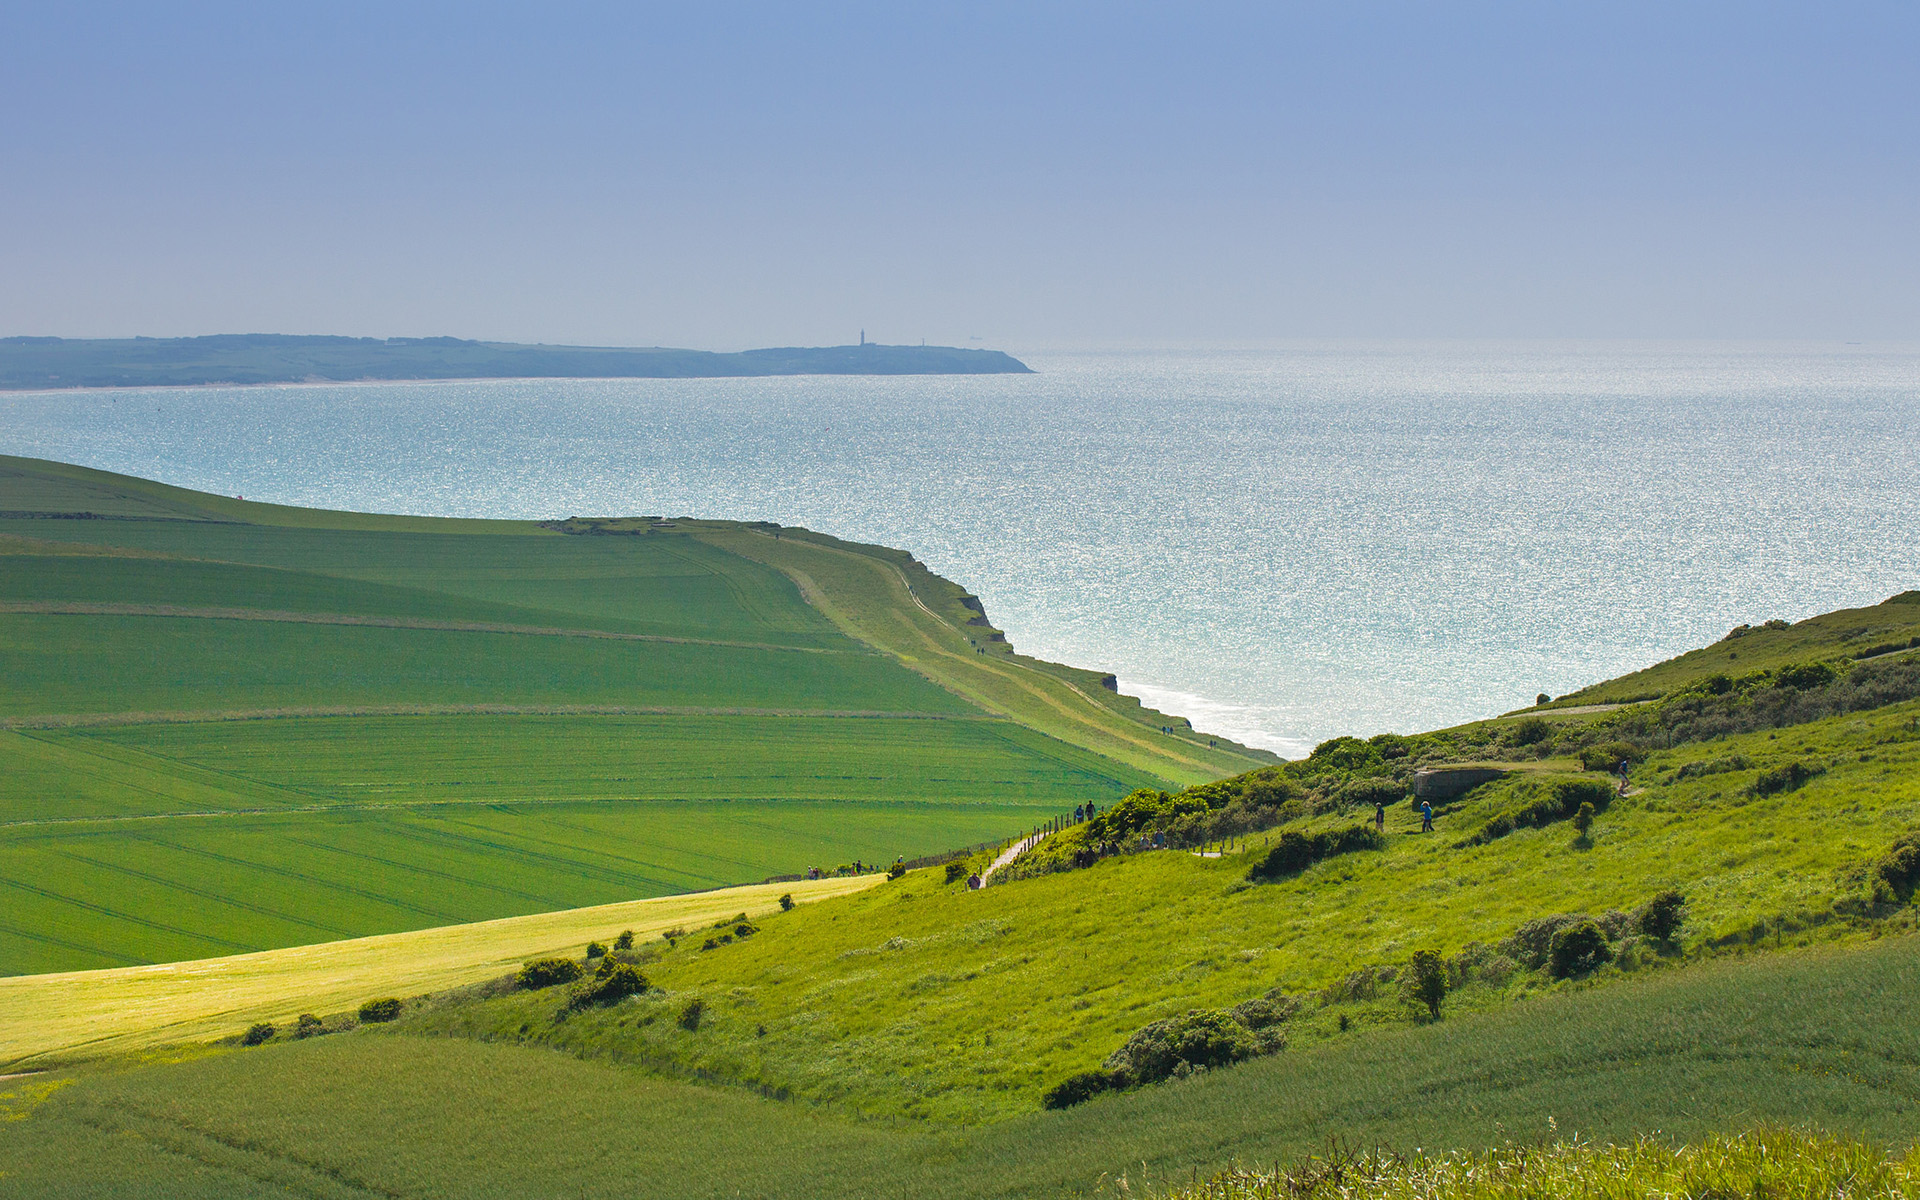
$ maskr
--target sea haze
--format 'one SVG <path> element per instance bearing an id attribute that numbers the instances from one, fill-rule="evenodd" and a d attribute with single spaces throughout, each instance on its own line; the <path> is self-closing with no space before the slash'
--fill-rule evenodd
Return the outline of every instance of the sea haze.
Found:
<path id="1" fill-rule="evenodd" d="M 1332 734 L 1427 729 L 1514 708 L 1673 655 L 1744 623 L 1874 603 L 1920 581 L 1920 352 L 1911 348 L 1604 344 L 1338 344 L 1237 351 L 1022 353 L 1035 376 L 459 382 L 0 394 L 0 448 L 274 502 L 381 511 L 516 517 L 650 513 L 773 520 L 902 547 L 976 591 L 1022 651 L 1118 673 L 1124 689 L 1210 729 L 1291 755 Z"/>

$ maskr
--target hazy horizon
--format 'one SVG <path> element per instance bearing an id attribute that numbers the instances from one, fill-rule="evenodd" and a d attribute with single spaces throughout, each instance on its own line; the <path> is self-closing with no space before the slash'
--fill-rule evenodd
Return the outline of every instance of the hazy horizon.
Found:
<path id="1" fill-rule="evenodd" d="M 1907 6 L 1362 7 L 982 5 L 966 9 L 576 6 L 513 10 L 345 5 L 317 12 L 182 3 L 158 8 L 12 6 L 0 18 L 0 155 L 10 166 L 0 217 L 0 332 L 77 337 L 264 331 L 718 349 L 876 340 L 1010 349 L 1263 344 L 1292 340 L 1569 339 L 1905 341 L 1920 325 L 1920 11 Z"/>

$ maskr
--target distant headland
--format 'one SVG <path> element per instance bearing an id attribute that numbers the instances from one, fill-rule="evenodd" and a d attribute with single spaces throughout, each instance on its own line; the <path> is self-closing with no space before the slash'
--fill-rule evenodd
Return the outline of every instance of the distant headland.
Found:
<path id="1" fill-rule="evenodd" d="M 772 348 L 723 353 L 681 349 L 536 345 L 443 338 L 361 338 L 326 336 L 242 334 L 178 338 L 66 339 L 54 337 L 0 337 L 0 390 L 500 378 L 681 378 L 803 375 L 907 375 L 1030 373 L 1028 366 L 1001 351 L 932 346 L 896 346 L 865 342 L 846 346 Z"/>

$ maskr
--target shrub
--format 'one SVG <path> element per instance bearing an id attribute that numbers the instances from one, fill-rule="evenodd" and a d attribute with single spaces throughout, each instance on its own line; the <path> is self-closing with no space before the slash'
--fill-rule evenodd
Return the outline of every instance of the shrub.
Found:
<path id="1" fill-rule="evenodd" d="M 1875 867 L 1875 874 L 1900 903 L 1910 901 L 1920 883 L 1920 832 L 1910 833 L 1896 841 Z"/>
<path id="2" fill-rule="evenodd" d="M 1775 674 L 1774 685 L 1780 689 L 1803 690 L 1824 686 L 1834 681 L 1840 674 L 1830 663 L 1814 662 L 1787 666 L 1779 669 Z"/>
<path id="3" fill-rule="evenodd" d="M 1402 979 L 1402 992 L 1410 1002 L 1425 1006 L 1432 1019 L 1438 1020 L 1442 1002 L 1448 990 L 1445 966 L 1437 953 L 1430 950 L 1419 950 L 1414 953 L 1408 969 Z"/>
<path id="4" fill-rule="evenodd" d="M 617 951 L 629 951 L 633 949 L 635 935 L 630 929 L 618 934 L 613 943 L 613 949 Z"/>
<path id="5" fill-rule="evenodd" d="M 1574 815 L 1571 822 L 1577 831 L 1583 835 L 1591 828 L 1595 815 L 1594 805 L 1589 801 L 1583 801 Z"/>
<path id="6" fill-rule="evenodd" d="M 717 921 L 710 927 L 717 930 L 728 928 L 748 921 L 747 913 L 741 912 L 734 916 Z"/>
<path id="7" fill-rule="evenodd" d="M 381 1023 L 394 1021 L 400 1014 L 402 1009 L 402 1002 L 397 998 L 387 997 L 367 1001 L 358 1008 L 358 1019 L 363 1023 Z"/>
<path id="8" fill-rule="evenodd" d="M 1589 972 L 1612 958 L 1612 950 L 1600 925 L 1592 920 L 1584 920 L 1556 931 L 1551 938 L 1548 959 L 1549 972 L 1556 978 L 1567 978 Z"/>
<path id="9" fill-rule="evenodd" d="M 1408 793 L 1408 786 L 1402 781 L 1377 777 L 1353 781 L 1339 791 L 1338 798 L 1340 803 L 1359 807 L 1390 806 L 1398 804 Z"/>
<path id="10" fill-rule="evenodd" d="M 677 1022 L 680 1028 L 689 1032 L 697 1031 L 704 1016 L 705 1005 L 703 1000 L 697 997 L 690 1000 L 683 1008 Z"/>
<path id="11" fill-rule="evenodd" d="M 1642 751 L 1630 744 L 1620 741 L 1611 741 L 1604 744 L 1582 748 L 1579 753 L 1582 768 L 1589 771 L 1614 772 L 1622 761 L 1633 762 L 1643 757 Z"/>
<path id="12" fill-rule="evenodd" d="M 1049 1090 L 1043 1096 L 1043 1107 L 1051 1110 L 1064 1109 L 1084 1102 L 1103 1092 L 1125 1085 L 1123 1081 L 1117 1084 L 1115 1074 L 1102 1069 L 1075 1074 Z"/>
<path id="13" fill-rule="evenodd" d="M 736 925 L 732 931 L 735 937 L 744 939 L 758 932 L 758 927 L 748 922 L 743 922 Z"/>
<path id="14" fill-rule="evenodd" d="M 1530 746 L 1547 740 L 1553 736 L 1553 724 L 1543 717 L 1531 716 L 1514 723 L 1510 731 L 1511 738 L 1515 745 Z"/>
<path id="15" fill-rule="evenodd" d="M 260 1045 L 272 1039 L 276 1032 L 275 1026 L 270 1023 L 257 1023 L 249 1027 L 240 1040 L 243 1046 L 251 1047 Z"/>
<path id="16" fill-rule="evenodd" d="M 1536 706 L 1544 706 L 1550 703 L 1552 698 L 1549 694 L 1543 692 L 1536 695 Z"/>
<path id="17" fill-rule="evenodd" d="M 1255 882 L 1268 882 L 1296 875 L 1318 862 L 1337 855 L 1356 851 L 1381 849 L 1385 839 L 1369 824 L 1357 824 L 1343 829 L 1304 834 L 1291 830 L 1284 830 L 1263 859 L 1248 871 L 1247 878 Z"/>
<path id="18" fill-rule="evenodd" d="M 1300 1004 L 1298 999 L 1281 995 L 1268 994 L 1269 996 L 1245 1001 L 1229 1010 L 1232 1016 L 1249 1029 L 1257 1031 L 1267 1029 L 1285 1022 L 1298 1011 Z"/>
<path id="19" fill-rule="evenodd" d="M 791 894 L 782 894 L 778 901 L 783 912 L 790 911 L 795 907 L 795 903 Z"/>
<path id="20" fill-rule="evenodd" d="M 585 957 L 588 961 L 605 956 L 607 952 L 607 947 L 599 941 L 592 941 L 586 946 Z"/>
<path id="21" fill-rule="evenodd" d="M 547 958 L 525 962 L 515 977 L 515 982 L 522 988 L 534 990 L 571 982 L 579 978 L 583 972 L 580 964 L 569 958 Z"/>
<path id="22" fill-rule="evenodd" d="M 1181 1016 L 1154 1022 L 1135 1032 L 1104 1064 L 1107 1070 L 1125 1078 L 1129 1085 L 1146 1084 L 1244 1060 L 1285 1044 L 1274 1035 L 1262 1036 L 1247 1028 L 1228 1011 L 1195 1009 Z"/>
<path id="23" fill-rule="evenodd" d="M 1349 736 L 1340 736 L 1319 744 L 1309 756 L 1308 763 L 1316 767 L 1329 767 L 1340 770 L 1353 771 L 1375 765 L 1382 761 L 1380 751 L 1368 742 Z"/>
<path id="24" fill-rule="evenodd" d="M 945 866 L 945 883 L 952 884 L 965 878 L 969 875 L 968 862 L 963 859 L 948 862 Z"/>
<path id="25" fill-rule="evenodd" d="M 1753 794 L 1763 796 L 1797 790 L 1826 770 L 1823 766 L 1811 766 L 1797 760 L 1761 773 L 1756 778 L 1752 786 Z"/>
<path id="26" fill-rule="evenodd" d="M 645 993 L 650 987 L 649 981 L 631 964 L 616 963 L 608 971 L 597 975 L 594 983 L 571 998 L 569 1006 L 576 1009 L 597 1005 L 610 1005 L 631 996 Z"/>
<path id="27" fill-rule="evenodd" d="M 1591 922 L 1592 918 L 1585 914 L 1560 914 L 1538 918 L 1524 923 L 1499 945 L 1499 952 L 1529 969 L 1538 969 L 1548 964 L 1553 937 L 1562 929 L 1584 922 Z"/>
<path id="28" fill-rule="evenodd" d="M 296 1027 L 293 1036 L 297 1038 L 303 1038 L 320 1035 L 326 1032 L 324 1023 L 316 1014 L 304 1013 L 297 1016 Z"/>
<path id="29" fill-rule="evenodd" d="M 907 873 L 907 869 L 904 863 L 897 862 L 891 866 L 887 872 L 887 880 L 898 880 Z"/>
<path id="30" fill-rule="evenodd" d="M 1685 921 L 1685 898 L 1679 891 L 1668 889 L 1657 894 L 1635 911 L 1633 925 L 1638 932 L 1661 941 L 1670 941 Z"/>

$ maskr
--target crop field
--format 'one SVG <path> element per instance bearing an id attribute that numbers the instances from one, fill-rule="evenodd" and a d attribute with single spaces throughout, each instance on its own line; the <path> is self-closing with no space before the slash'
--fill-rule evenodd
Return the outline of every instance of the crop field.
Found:
<path id="1" fill-rule="evenodd" d="M 1325 1149 L 1330 1138 L 1396 1150 L 1629 1139 L 1653 1129 L 1676 1144 L 1759 1123 L 1810 1124 L 1857 1135 L 1898 1154 L 1912 1142 L 1920 1103 L 1920 1037 L 1904 1006 L 1885 1002 L 1920 987 L 1920 946 L 1905 936 L 1858 948 L 1780 954 L 1665 971 L 1615 986 L 1558 991 L 1497 1010 L 1421 1026 L 1362 1027 L 1319 1045 L 1058 1112 L 1033 1112 L 982 1128 L 844 1121 L 809 1105 L 761 1098 L 750 1090 L 680 1083 L 524 1046 L 409 1035 L 408 1025 L 141 1064 L 110 1064 L 0 1084 L 0 1195 L 130 1197 L 552 1195 L 1040 1197 L 1163 1190 L 1228 1165 L 1269 1166 Z M 822 909 L 766 919 L 767 933 Z"/>
<path id="2" fill-rule="evenodd" d="M 1361 968 L 1402 962 L 1417 948 L 1453 955 L 1471 942 L 1495 943 L 1534 917 L 1632 908 L 1667 886 L 1685 890 L 1690 947 L 1785 943 L 1838 935 L 1850 927 L 1835 905 L 1856 892 L 1865 869 L 1920 820 L 1920 701 L 1795 728 L 1791 737 L 1752 734 L 1656 755 L 1637 770 L 1640 790 L 1608 807 L 1584 838 L 1563 824 L 1519 830 L 1479 846 L 1458 844 L 1507 801 L 1500 785 L 1441 815 L 1438 835 L 1418 834 L 1418 816 L 1402 805 L 1391 814 L 1386 850 L 1340 855 L 1283 882 L 1245 885 L 1263 839 L 1216 859 L 1168 850 L 1104 860 L 1094 867 L 969 892 L 931 872 L 814 910 L 805 921 L 777 922 L 749 942 L 705 952 L 684 945 L 649 968 L 663 1013 L 688 996 L 705 997 L 708 1015 L 695 1039 L 667 1020 L 626 1024 L 591 1014 L 559 1024 L 535 1019 L 539 998 L 514 995 L 421 1018 L 476 1037 L 516 1037 L 708 1078 L 748 1079 L 807 1098 L 876 1114 L 992 1121 L 1034 1108 L 1044 1088 L 1098 1064 L 1143 1024 L 1196 1007 L 1226 1007 L 1268 992 L 1312 993 Z M 1797 790 L 1757 796 L 1749 786 L 1767 768 L 1811 759 L 1827 769 Z M 1332 1036 L 1336 1014 L 1329 1010 L 1288 1025 L 1296 1044 Z M 1745 767 L 1666 782 L 1688 763 L 1738 755 Z M 1452 1001 L 1462 1006 L 1507 1004 L 1510 988 L 1470 988 Z M 1385 1013 L 1356 1009 L 1350 1021 L 1405 1020 L 1389 1002 Z M 1651 960 L 1603 968 L 1602 979 L 1659 965 Z"/>
<path id="3" fill-rule="evenodd" d="M 289 1025 L 301 1011 L 349 1012 L 365 999 L 386 994 L 407 997 L 478 983 L 511 972 L 525 959 L 556 954 L 578 954 L 583 944 L 628 930 L 644 940 L 679 927 L 699 928 L 743 912 L 757 919 L 779 909 L 782 894 L 803 904 L 872 887 L 885 877 L 872 873 L 819 880 L 758 884 L 216 958 L 146 966 L 0 978 L 0 1074 L 73 1058 L 146 1051 L 166 1044 L 220 1038 L 261 1020 Z"/>

